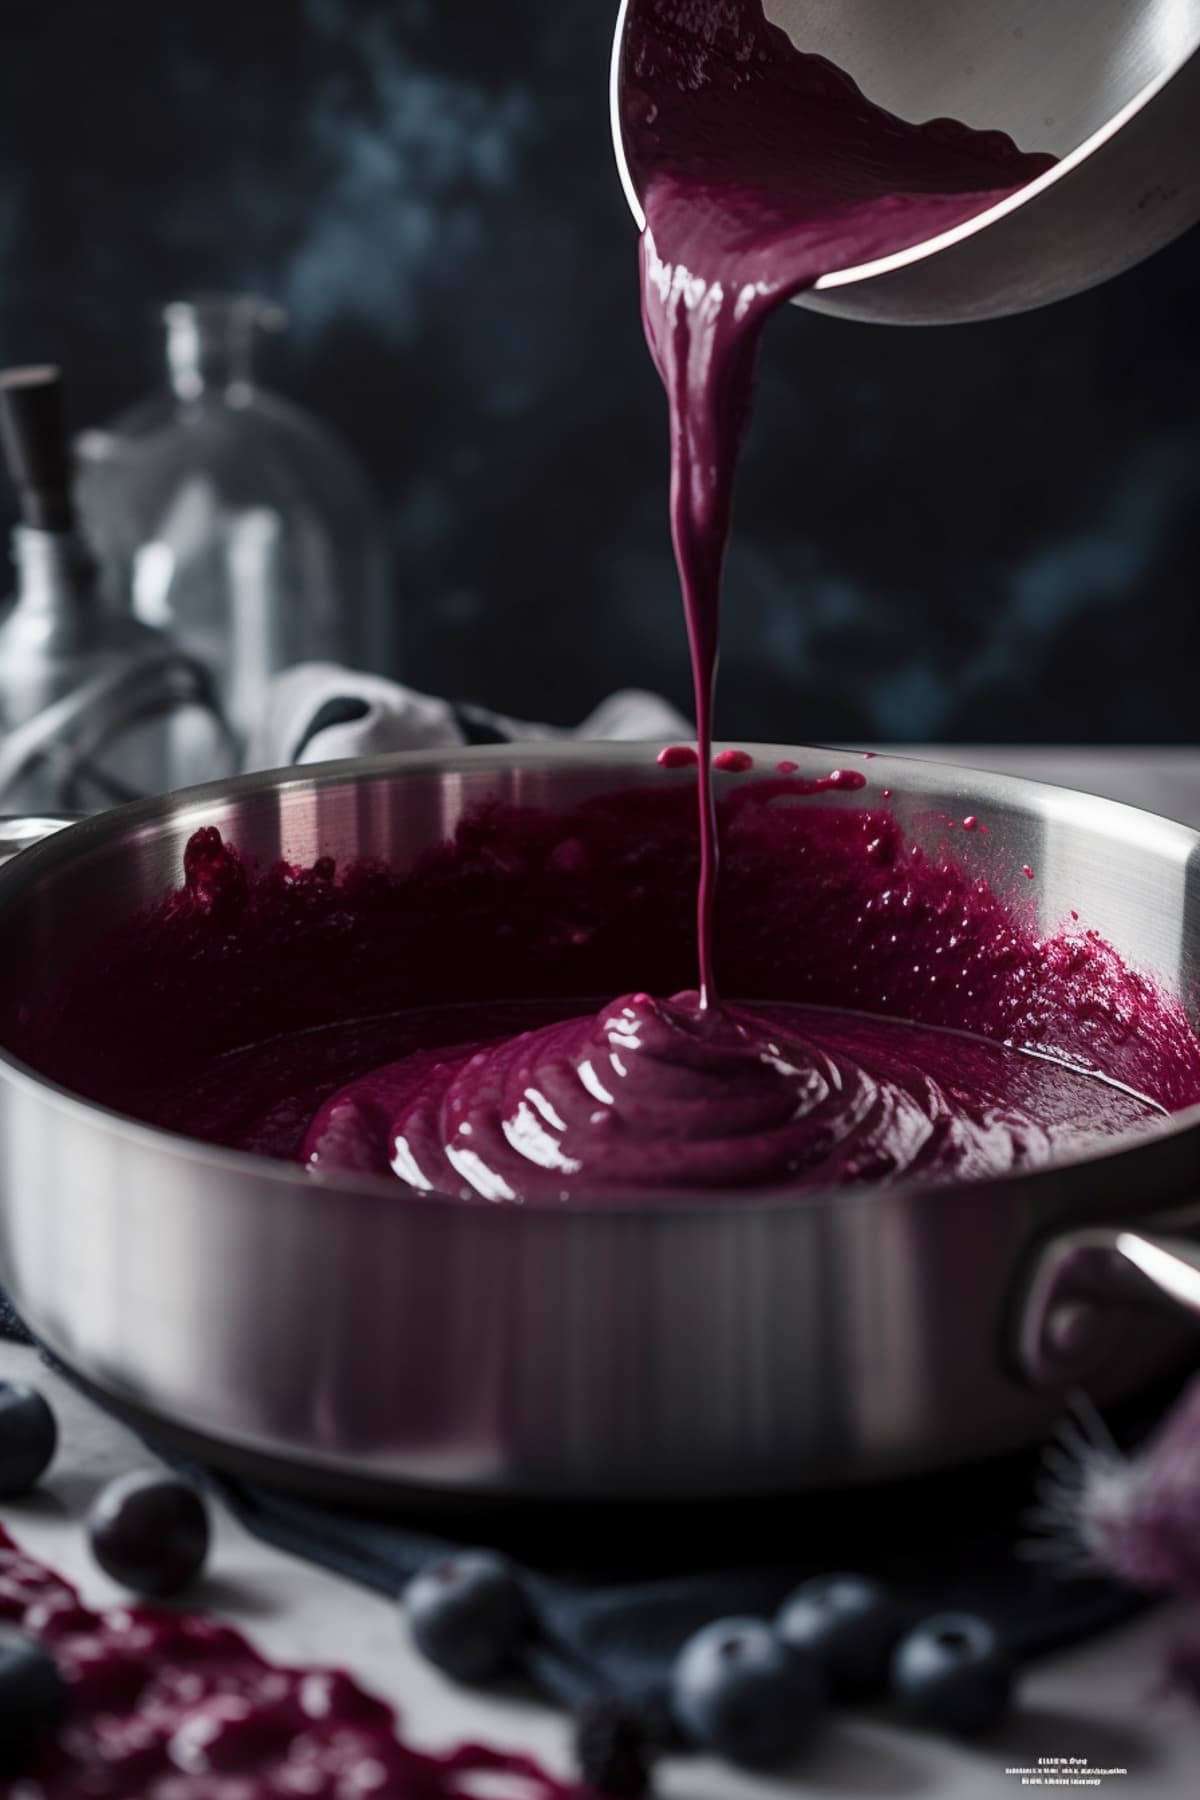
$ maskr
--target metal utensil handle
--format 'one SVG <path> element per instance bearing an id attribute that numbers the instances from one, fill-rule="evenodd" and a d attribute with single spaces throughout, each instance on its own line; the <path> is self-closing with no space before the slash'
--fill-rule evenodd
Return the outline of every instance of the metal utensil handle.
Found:
<path id="1" fill-rule="evenodd" d="M 47 814 L 28 816 L 0 816 L 0 866 L 10 861 L 20 853 L 79 820 L 82 815 L 72 814 Z"/>
<path id="2" fill-rule="evenodd" d="M 191 705 L 212 716 L 220 742 L 236 765 L 237 743 L 222 711 L 211 676 L 203 665 L 171 646 L 129 659 L 101 672 L 9 732 L 0 743 L 0 796 L 30 768 L 43 761 L 58 770 L 63 798 L 73 801 L 79 774 L 87 771 L 110 804 L 138 796 L 105 776 L 94 766 L 96 757 L 131 725 Z"/>
<path id="3" fill-rule="evenodd" d="M 1080 1379 L 1092 1363 L 1107 1334 L 1105 1327 L 1115 1308 L 1134 1309 L 1148 1301 L 1165 1303 L 1200 1322 L 1200 1243 L 1178 1233 L 1200 1225 L 1200 1214 L 1175 1214 L 1161 1222 L 1165 1230 L 1100 1225 L 1064 1231 L 1039 1247 L 1016 1313 L 1015 1354 L 1022 1375 L 1037 1386 L 1061 1386 Z"/>

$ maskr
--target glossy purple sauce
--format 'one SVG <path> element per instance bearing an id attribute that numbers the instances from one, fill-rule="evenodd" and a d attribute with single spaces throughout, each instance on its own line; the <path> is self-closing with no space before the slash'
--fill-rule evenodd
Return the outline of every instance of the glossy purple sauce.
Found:
<path id="1" fill-rule="evenodd" d="M 237 1631 L 202 1615 L 137 1606 L 97 1612 L 83 1606 L 71 1584 L 25 1553 L 0 1529 L 0 1618 L 45 1643 L 63 1672 L 69 1697 L 67 1718 L 26 1775 L 0 1786 L 8 1800 L 286 1800 L 463 1800 L 481 1777 L 508 1777 L 506 1790 L 537 1800 L 579 1800 L 580 1790 L 555 1780 L 528 1758 L 471 1745 L 441 1757 L 422 1752 L 401 1740 L 393 1711 L 338 1669 L 283 1668 L 267 1663 Z"/>
<path id="2" fill-rule="evenodd" d="M 620 77 L 620 104 L 626 157 L 647 218 L 641 242 L 642 307 L 647 340 L 667 391 L 670 419 L 672 532 L 687 618 L 697 721 L 702 855 L 698 899 L 701 1004 L 718 997 L 711 941 L 719 859 L 710 767 L 722 576 L 739 450 L 749 416 L 759 343 L 769 314 L 824 275 L 911 247 L 971 218 L 1052 166 L 1054 157 L 1021 153 L 1000 131 L 979 132 L 947 119 L 912 125 L 872 104 L 848 76 L 821 57 L 802 53 L 764 17 L 762 0 L 631 0 Z"/>
<path id="3" fill-rule="evenodd" d="M 1161 1118 L 1161 1110 L 1140 1096 L 1065 1067 L 963 1034 L 818 1008 L 725 1006 L 705 1014 L 694 992 L 663 1002 L 641 992 L 583 1014 L 569 1002 L 433 1009 L 319 1031 L 231 1056 L 158 1096 L 158 1120 L 242 1149 L 301 1160 L 317 1171 L 395 1175 L 417 1190 L 496 1201 L 568 1199 L 582 1176 L 596 1196 L 782 1187 L 800 1191 L 864 1181 L 965 1179 L 1019 1170 L 1081 1152 Z"/>

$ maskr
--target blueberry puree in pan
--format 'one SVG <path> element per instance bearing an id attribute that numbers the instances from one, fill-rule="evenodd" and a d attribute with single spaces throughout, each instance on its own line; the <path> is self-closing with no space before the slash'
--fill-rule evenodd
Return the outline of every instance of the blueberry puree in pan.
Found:
<path id="1" fill-rule="evenodd" d="M 568 1199 L 577 1181 L 596 1193 L 785 1184 L 799 1188 L 911 1176 L 929 1180 L 979 1176 L 1026 1168 L 1128 1131 L 1159 1114 L 1146 1099 L 1047 1061 L 954 1033 L 819 1009 L 726 1006 L 706 1017 L 693 993 L 662 1002 L 642 993 L 563 1021 L 561 1005 L 471 1009 L 459 1020 L 448 1009 L 314 1034 L 310 1044 L 289 1040 L 284 1068 L 257 1048 L 212 1070 L 201 1100 L 193 1085 L 158 1109 L 162 1120 L 274 1154 L 298 1155 L 315 1169 L 394 1174 L 418 1190 L 508 1201 L 529 1195 Z M 371 1067 L 319 1104 L 323 1068 L 362 1066 L 390 1050 L 395 1060 Z"/>
<path id="2" fill-rule="evenodd" d="M 190 1136 L 329 1169 L 391 1173 L 419 1190 L 497 1200 L 808 1187 L 868 1179 L 974 1177 L 1078 1155 L 1200 1099 L 1200 1051 L 1184 1010 L 1083 927 L 1041 935 L 1019 870 L 1008 897 L 952 859 L 910 844 L 890 810 L 793 775 L 725 781 L 719 810 L 724 856 L 716 947 L 733 991 L 770 1000 L 702 1009 L 694 989 L 695 782 L 686 772 L 587 802 L 566 817 L 490 804 L 405 874 L 372 865 L 254 870 L 211 829 L 191 840 L 183 888 L 109 937 L 61 990 L 27 1017 L 19 1046 L 34 1063 L 93 1097 Z M 626 992 L 599 1008 L 580 995 Z"/>

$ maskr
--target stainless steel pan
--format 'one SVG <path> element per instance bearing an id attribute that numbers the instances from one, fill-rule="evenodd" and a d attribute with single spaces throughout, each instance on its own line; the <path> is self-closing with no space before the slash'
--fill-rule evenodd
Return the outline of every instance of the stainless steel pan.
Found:
<path id="1" fill-rule="evenodd" d="M 111 1400 L 202 1439 L 212 1456 L 332 1487 L 440 1488 L 487 1494 L 661 1495 L 764 1491 L 876 1478 L 983 1455 L 1035 1439 L 1061 1404 L 1055 1389 L 1086 1374 L 1099 1397 L 1128 1393 L 1188 1347 L 1179 1320 L 1146 1304 L 1159 1288 L 1196 1309 L 1200 1285 L 1188 1222 L 1200 1218 L 1200 1118 L 1193 1109 L 1153 1135 L 1090 1161 L 969 1187 L 867 1189 L 799 1199 L 501 1210 L 409 1199 L 391 1185 L 362 1179 L 318 1185 L 295 1167 L 213 1148 L 148 1128 L 59 1089 L 5 1052 L 0 1055 L 0 1276 L 30 1323 L 62 1358 Z M 689 777 L 660 771 L 649 747 L 570 746 L 419 755 L 254 776 L 135 805 L 60 831 L 0 869 L 0 1018 L 62 977 L 101 932 L 178 884 L 185 841 L 205 824 L 259 858 L 386 857 L 400 867 L 446 835 L 486 795 L 569 813 L 590 795 Z M 870 772 L 918 842 L 946 815 L 983 814 L 992 829 L 971 848 L 987 869 L 1035 864 L 1039 905 L 1048 926 L 1074 908 L 1131 960 L 1186 995 L 1200 970 L 1200 836 L 1118 804 L 1022 781 L 881 756 Z M 759 754 L 826 774 L 830 753 L 774 747 Z"/>

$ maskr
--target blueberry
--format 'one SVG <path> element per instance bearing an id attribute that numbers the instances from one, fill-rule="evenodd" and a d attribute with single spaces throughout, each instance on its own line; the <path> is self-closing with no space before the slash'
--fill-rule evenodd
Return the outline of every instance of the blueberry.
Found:
<path id="1" fill-rule="evenodd" d="M 619 1700 L 600 1700 L 582 1709 L 575 1721 L 575 1750 L 581 1778 L 586 1790 L 610 1800 L 642 1800 L 650 1791 L 651 1752 L 647 1725 L 639 1712 Z"/>
<path id="2" fill-rule="evenodd" d="M 750 1618 L 728 1618 L 700 1630 L 689 1639 L 678 1656 L 671 1677 L 671 1708 L 680 1731 L 693 1743 L 747 1765 L 764 1766 L 787 1761 L 805 1745 L 824 1706 L 824 1686 L 815 1660 L 789 1652 L 766 1621 Z"/>
<path id="3" fill-rule="evenodd" d="M 204 1502 L 196 1489 L 181 1479 L 156 1471 L 134 1471 L 109 1483 L 94 1500 L 87 1518 L 88 1537 L 94 1557 L 106 1574 L 129 1589 L 154 1598 L 169 1595 L 187 1586 L 203 1569 L 209 1546 L 209 1522 Z"/>
<path id="4" fill-rule="evenodd" d="M 526 1604 L 510 1562 L 502 1556 L 486 1550 L 462 1551 L 426 1568 L 409 1583 L 403 1597 L 403 1606 L 415 1644 L 430 1662 L 457 1681 L 476 1684 L 494 1678 L 512 1663 L 527 1629 Z"/>
<path id="5" fill-rule="evenodd" d="M 42 1394 L 34 1387 L 21 1383 L 1 1382 L 0 1387 L 0 1497 L 11 1498 L 25 1494 L 36 1484 L 52 1460 L 57 1444 L 57 1428 L 54 1414 Z"/>
<path id="6" fill-rule="evenodd" d="M 38 1643 L 11 1628 L 0 1628 L 0 1772 L 14 1775 L 27 1766 L 42 1739 L 55 1729 L 66 1711 L 66 1688 L 55 1661 Z"/>
<path id="7" fill-rule="evenodd" d="M 905 1623 L 898 1600 L 884 1585 L 865 1577 L 849 1574 L 838 1574 L 809 1579 L 786 1600 L 776 1619 L 776 1632 L 789 1649 L 814 1656 L 821 1666 L 831 1695 L 839 1699 L 865 1699 L 884 1691 L 890 1656 Z"/>
<path id="8" fill-rule="evenodd" d="M 1014 1667 L 995 1629 L 988 1621 L 967 1613 L 948 1612 L 928 1617 L 902 1638 L 891 1659 L 891 1684 L 893 1695 L 913 1722 L 964 1737 L 980 1736 L 1000 1726 L 1010 1710 L 1015 1680 Z"/>

